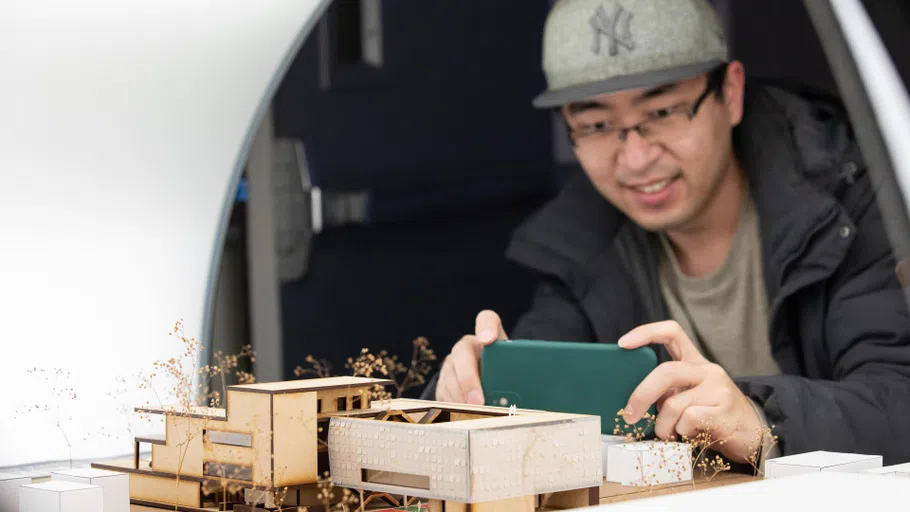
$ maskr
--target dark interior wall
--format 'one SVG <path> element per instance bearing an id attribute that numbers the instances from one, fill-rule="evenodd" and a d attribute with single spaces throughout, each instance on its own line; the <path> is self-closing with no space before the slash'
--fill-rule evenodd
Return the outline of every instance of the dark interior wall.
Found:
<path id="1" fill-rule="evenodd" d="M 533 166 L 550 161 L 546 115 L 531 108 L 530 101 L 544 85 L 540 67 L 540 36 L 547 9 L 547 0 L 501 0 L 490 2 L 455 0 L 398 0 L 381 2 L 384 63 L 380 69 L 366 69 L 362 66 L 336 64 L 328 91 L 320 88 L 320 52 L 318 30 L 306 41 L 276 96 L 276 131 L 279 136 L 304 138 L 319 186 L 340 187 L 451 182 L 470 175 L 515 174 L 523 166 Z"/>
<path id="2" fill-rule="evenodd" d="M 732 56 L 743 61 L 747 72 L 750 76 L 795 81 L 836 94 L 836 87 L 824 53 L 802 0 L 732 0 Z"/>
<path id="3" fill-rule="evenodd" d="M 397 0 L 381 2 L 384 64 L 379 70 L 336 62 L 327 91 L 321 87 L 319 31 L 315 31 L 299 53 L 275 98 L 276 136 L 303 139 L 315 184 L 329 190 L 368 189 L 383 203 L 372 207 L 368 225 L 330 228 L 313 237 L 307 274 L 281 287 L 286 379 L 308 354 L 329 359 L 342 374 L 344 360 L 364 347 L 410 357 L 410 340 L 425 335 L 442 357 L 461 336 L 473 331 L 475 314 L 486 307 L 500 311 L 508 327 L 526 307 L 534 284 L 529 275 L 503 259 L 505 248 L 513 228 L 553 193 L 549 115 L 532 108 L 530 101 L 545 85 L 540 67 L 542 29 L 548 8 L 548 0 L 498 0 L 490 2 L 455 0 Z"/>

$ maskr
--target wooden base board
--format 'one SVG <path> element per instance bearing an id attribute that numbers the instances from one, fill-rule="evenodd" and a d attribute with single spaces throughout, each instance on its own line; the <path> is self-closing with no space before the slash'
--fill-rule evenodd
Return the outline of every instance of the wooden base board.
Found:
<path id="1" fill-rule="evenodd" d="M 594 487 L 587 489 L 582 489 L 544 494 L 540 496 L 541 503 L 541 507 L 551 510 L 567 510 L 599 505 L 600 499 L 600 488 Z"/>
<path id="2" fill-rule="evenodd" d="M 699 475 L 694 481 L 681 482 L 649 487 L 624 486 L 616 483 L 606 482 L 600 487 L 600 504 L 608 504 L 656 496 L 699 490 L 760 480 L 762 477 L 749 474 L 725 472 L 716 475 L 709 480 Z"/>

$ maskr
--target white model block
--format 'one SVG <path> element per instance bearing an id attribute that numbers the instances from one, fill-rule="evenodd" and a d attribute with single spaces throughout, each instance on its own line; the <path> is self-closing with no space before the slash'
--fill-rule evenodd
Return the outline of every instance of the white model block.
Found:
<path id="1" fill-rule="evenodd" d="M 28 483 L 39 483 L 51 480 L 51 473 L 47 471 L 33 470 L 27 470 L 25 471 L 13 471 L 5 474 L 12 475 L 22 478 L 27 478 L 31 481 Z"/>
<path id="2" fill-rule="evenodd" d="M 879 455 L 870 455 L 821 451 L 815 451 L 770 459 L 765 462 L 765 478 L 778 478 L 823 471 L 846 472 L 860 472 L 870 469 L 881 468 L 883 464 L 883 458 Z"/>
<path id="3" fill-rule="evenodd" d="M 0 473 L 0 512 L 17 512 L 19 509 L 19 487 L 22 485 L 31 484 L 32 482 L 30 478 L 21 475 L 4 473 Z"/>
<path id="4" fill-rule="evenodd" d="M 608 464 L 609 446 L 630 442 L 630 440 L 624 436 L 608 435 L 602 435 L 601 440 L 601 447 L 603 470 L 603 476 L 605 480 L 608 469 Z"/>
<path id="5" fill-rule="evenodd" d="M 606 481 L 629 486 L 647 486 L 688 481 L 692 479 L 692 447 L 686 443 L 655 441 L 644 442 L 629 442 L 610 445 L 608 449 Z"/>
<path id="6" fill-rule="evenodd" d="M 897 476 L 910 477 L 910 463 L 903 463 L 905 464 L 894 465 L 864 470 L 863 473 L 868 473 L 892 476 Z"/>
<path id="7" fill-rule="evenodd" d="M 101 486 L 83 484 L 71 482 L 50 480 L 42 483 L 24 485 L 20 487 L 19 504 L 19 512 L 103 512 L 103 492 Z"/>
<path id="8" fill-rule="evenodd" d="M 125 473 L 91 468 L 80 468 L 54 471 L 51 475 L 52 481 L 65 481 L 92 485 L 96 485 L 102 488 L 104 497 L 104 507 L 103 512 L 129 512 L 130 507 L 129 486 L 129 475 Z"/>

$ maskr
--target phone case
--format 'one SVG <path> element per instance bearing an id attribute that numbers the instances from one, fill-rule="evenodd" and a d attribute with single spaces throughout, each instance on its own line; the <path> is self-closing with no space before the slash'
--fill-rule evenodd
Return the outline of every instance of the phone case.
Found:
<path id="1" fill-rule="evenodd" d="M 613 435 L 615 426 L 620 425 L 622 434 L 636 432 L 617 414 L 626 404 L 633 391 L 657 365 L 656 353 L 647 347 L 631 350 L 624 349 L 615 344 L 566 342 L 535 340 L 499 340 L 483 348 L 481 359 L 481 378 L 486 404 L 496 406 L 515 406 L 520 408 L 595 415 L 601 416 L 602 434 Z M 643 420 L 634 426 L 643 428 L 643 435 L 649 435 L 654 427 Z M 650 412 L 656 415 L 656 407 L 652 406 Z"/>

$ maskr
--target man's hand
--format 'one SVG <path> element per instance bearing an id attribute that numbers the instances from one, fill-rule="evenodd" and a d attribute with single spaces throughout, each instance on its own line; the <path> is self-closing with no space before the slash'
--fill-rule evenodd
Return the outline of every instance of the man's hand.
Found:
<path id="1" fill-rule="evenodd" d="M 493 311 L 483 311 L 476 318 L 474 335 L 465 336 L 455 344 L 451 352 L 444 361 L 437 384 L 436 393 L 436 401 L 481 405 L 485 403 L 479 375 L 480 357 L 483 346 L 487 345 L 497 340 L 508 339 L 499 316 Z"/>
<path id="2" fill-rule="evenodd" d="M 620 347 L 633 349 L 652 344 L 662 344 L 667 348 L 674 361 L 661 364 L 645 378 L 632 394 L 624 411 L 624 420 L 630 424 L 638 422 L 653 403 L 658 405 L 658 412 L 654 433 L 661 439 L 675 439 L 677 434 L 692 439 L 701 431 L 707 431 L 718 443 L 711 447 L 733 462 L 748 462 L 750 456 L 760 449 L 762 423 L 750 400 L 738 388 L 722 367 L 706 360 L 678 324 L 672 320 L 639 326 L 618 340 Z"/>

